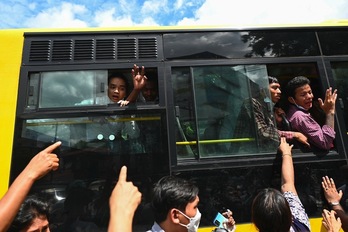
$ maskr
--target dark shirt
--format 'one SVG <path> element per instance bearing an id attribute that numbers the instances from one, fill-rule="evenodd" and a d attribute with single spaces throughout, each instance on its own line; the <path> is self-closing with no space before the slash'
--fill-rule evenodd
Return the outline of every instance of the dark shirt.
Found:
<path id="1" fill-rule="evenodd" d="M 237 119 L 237 123 L 234 134 L 234 138 L 254 138 L 257 133 L 257 138 L 256 138 L 259 149 L 259 151 L 274 151 L 279 146 L 280 140 L 279 133 L 274 123 L 273 115 L 267 109 L 266 103 L 260 101 L 252 97 L 251 103 L 249 99 L 243 103 L 240 113 Z M 256 133 L 254 129 L 256 127 Z"/>

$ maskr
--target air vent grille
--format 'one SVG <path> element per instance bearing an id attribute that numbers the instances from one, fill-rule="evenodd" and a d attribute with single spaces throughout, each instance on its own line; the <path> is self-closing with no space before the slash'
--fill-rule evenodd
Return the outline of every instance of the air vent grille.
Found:
<path id="1" fill-rule="evenodd" d="M 35 65 L 55 63 L 56 64 L 69 64 L 76 63 L 83 64 L 103 62 L 128 62 L 133 60 L 146 59 L 159 60 L 163 55 L 163 51 L 158 51 L 159 43 L 161 37 L 158 35 L 136 35 L 132 37 L 129 35 L 116 36 L 100 35 L 88 35 L 72 36 L 68 37 L 66 36 L 55 36 L 45 40 L 38 36 L 30 37 L 26 37 L 25 44 L 25 49 L 28 49 L 23 58 L 23 65 L 35 64 Z"/>
<path id="2" fill-rule="evenodd" d="M 139 58 L 156 58 L 158 57 L 157 50 L 157 43 L 155 38 L 147 38 L 143 39 L 139 39 L 138 41 L 139 53 Z"/>
<path id="3" fill-rule="evenodd" d="M 70 61 L 72 58 L 72 40 L 55 40 L 53 41 L 52 54 L 52 61 Z"/>
<path id="4" fill-rule="evenodd" d="M 97 60 L 102 59 L 115 59 L 115 39 L 99 39 L 97 40 L 96 41 L 96 58 Z"/>
<path id="5" fill-rule="evenodd" d="M 90 39 L 91 40 L 75 40 L 74 55 L 74 60 L 93 60 L 94 56 L 94 40 Z"/>
<path id="6" fill-rule="evenodd" d="M 49 61 L 50 55 L 50 40 L 47 40 L 43 41 L 31 41 L 30 45 L 29 60 L 30 61 Z"/>
<path id="7" fill-rule="evenodd" d="M 136 40 L 134 39 L 118 39 L 117 44 L 117 58 L 120 59 L 135 59 L 136 57 Z"/>

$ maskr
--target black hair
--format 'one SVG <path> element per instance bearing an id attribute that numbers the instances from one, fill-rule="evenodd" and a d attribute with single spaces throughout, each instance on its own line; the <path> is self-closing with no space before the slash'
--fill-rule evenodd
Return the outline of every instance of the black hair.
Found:
<path id="1" fill-rule="evenodd" d="M 8 231 L 9 232 L 17 232 L 22 230 L 31 225 L 31 224 L 35 218 L 39 218 L 46 217 L 48 221 L 49 219 L 49 207 L 47 203 L 36 196 L 30 196 L 23 202 L 19 210 Z"/>
<path id="2" fill-rule="evenodd" d="M 260 191 L 254 199 L 252 205 L 252 221 L 260 232 L 289 232 L 292 222 L 292 216 L 289 205 L 287 201 L 280 191 L 272 188 L 267 188 Z"/>
<path id="3" fill-rule="evenodd" d="M 274 83 L 279 83 L 279 82 L 277 78 L 272 76 L 268 76 L 268 78 L 269 84 Z"/>
<path id="4" fill-rule="evenodd" d="M 193 182 L 186 180 L 173 176 L 165 176 L 158 181 L 154 186 L 153 193 L 152 206 L 156 222 L 160 223 L 166 220 L 168 212 L 172 209 L 175 208 L 185 213 L 185 211 L 187 204 L 194 201 L 198 195 L 199 190 L 197 186 Z"/>
<path id="5" fill-rule="evenodd" d="M 109 84 L 111 80 L 111 79 L 116 78 L 122 78 L 120 79 L 124 80 L 126 87 L 126 95 L 130 94 L 129 93 L 129 83 L 127 78 L 123 73 L 117 72 L 113 72 L 115 73 L 111 73 L 108 77 L 108 86 Z"/>
<path id="6" fill-rule="evenodd" d="M 309 86 L 310 84 L 310 80 L 306 77 L 302 76 L 299 76 L 295 77 L 287 83 L 286 88 L 286 93 L 288 97 L 295 97 L 295 93 L 297 88 L 301 87 L 308 84 Z"/>

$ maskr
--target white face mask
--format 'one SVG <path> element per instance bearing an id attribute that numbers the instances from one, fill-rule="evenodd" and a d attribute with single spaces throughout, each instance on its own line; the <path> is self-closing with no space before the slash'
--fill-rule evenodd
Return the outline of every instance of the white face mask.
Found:
<path id="1" fill-rule="evenodd" d="M 188 230 L 188 232 L 197 232 L 198 230 L 198 229 L 200 222 L 201 218 L 201 214 L 197 208 L 197 212 L 196 215 L 192 218 L 189 217 L 185 214 L 179 210 L 177 211 L 179 212 L 189 220 L 189 223 L 186 225 L 185 225 L 181 223 L 178 223 L 182 226 L 186 227 Z"/>
<path id="2" fill-rule="evenodd" d="M 301 106 L 297 105 L 294 98 L 291 97 L 296 107 L 301 110 L 306 111 L 308 111 L 306 109 Z"/>

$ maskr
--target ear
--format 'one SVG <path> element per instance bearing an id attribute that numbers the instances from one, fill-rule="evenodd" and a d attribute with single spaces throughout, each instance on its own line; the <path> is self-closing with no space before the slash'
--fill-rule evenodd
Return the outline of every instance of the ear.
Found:
<path id="1" fill-rule="evenodd" d="M 288 101 L 293 104 L 296 104 L 294 98 L 292 97 L 288 97 Z"/>
<path id="2" fill-rule="evenodd" d="M 178 213 L 179 215 L 179 212 L 175 209 L 171 209 L 168 214 L 170 215 L 168 215 L 171 221 L 175 224 L 181 223 L 180 222 Z"/>

